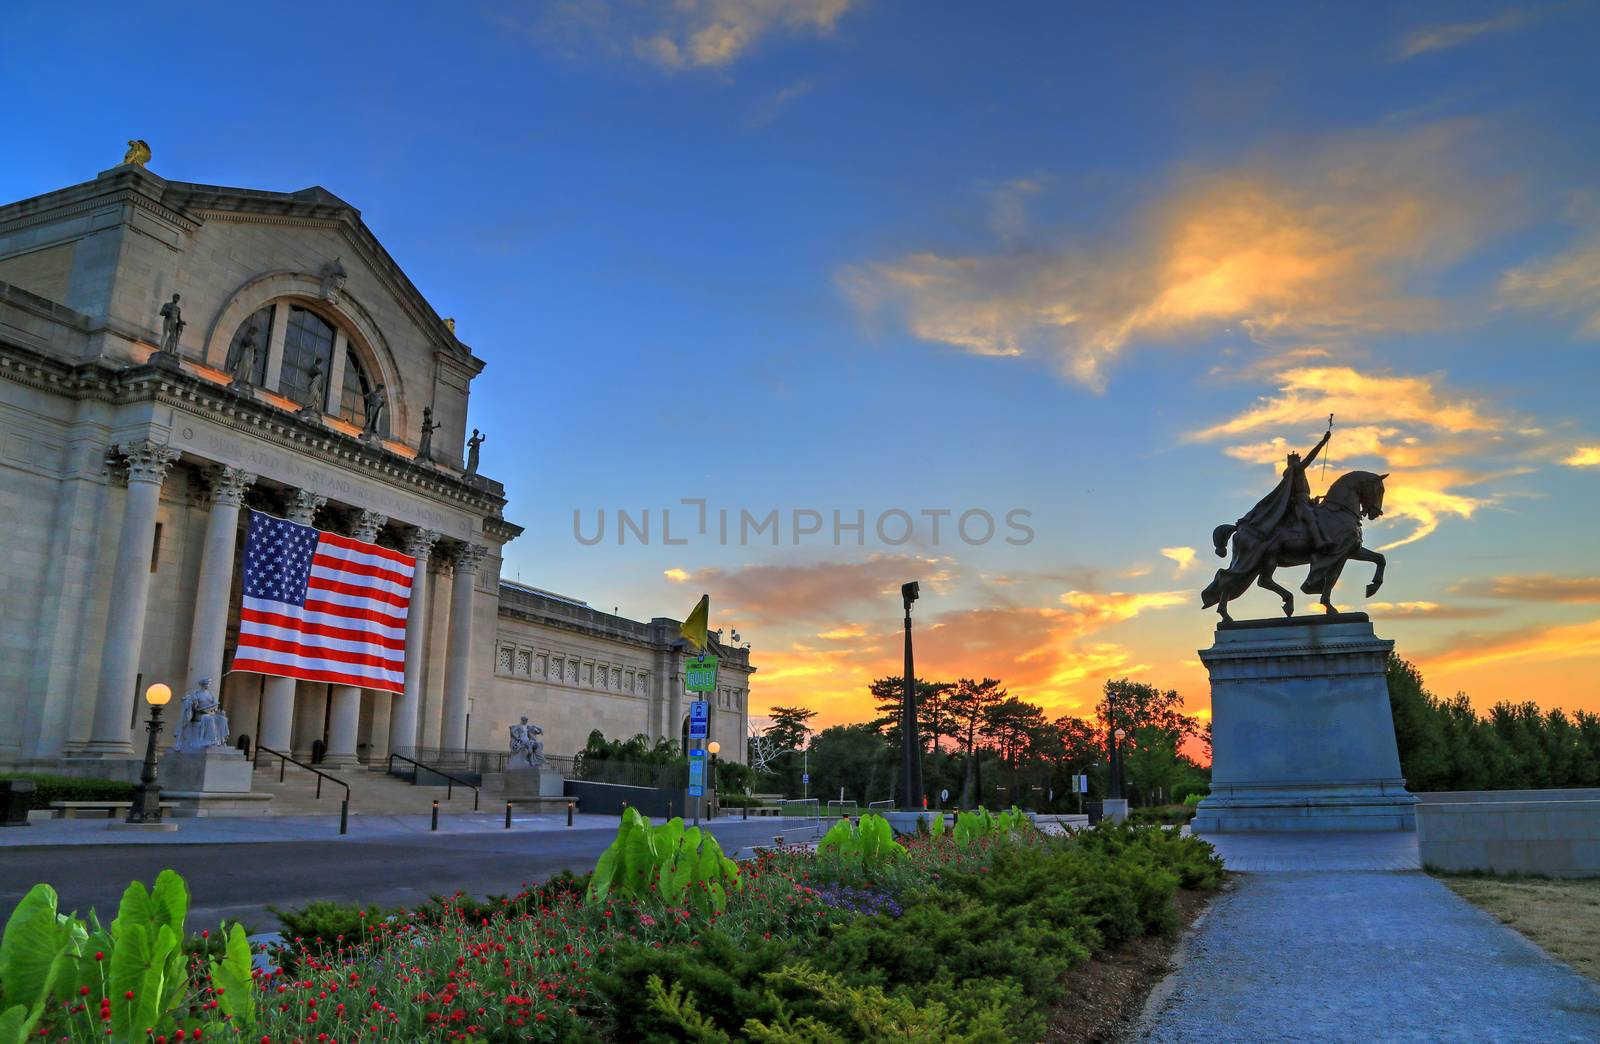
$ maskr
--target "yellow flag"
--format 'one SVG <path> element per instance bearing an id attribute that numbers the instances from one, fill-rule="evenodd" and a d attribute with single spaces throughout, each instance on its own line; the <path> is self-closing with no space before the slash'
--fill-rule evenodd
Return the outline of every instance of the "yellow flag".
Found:
<path id="1" fill-rule="evenodd" d="M 681 635 L 699 652 L 704 652 L 708 639 L 709 595 L 703 594 L 701 599 L 681 625 Z"/>

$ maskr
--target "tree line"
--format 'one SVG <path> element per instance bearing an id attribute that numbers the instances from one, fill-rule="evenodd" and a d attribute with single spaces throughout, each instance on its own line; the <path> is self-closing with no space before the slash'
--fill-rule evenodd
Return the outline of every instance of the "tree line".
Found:
<path id="1" fill-rule="evenodd" d="M 1183 751 L 1186 741 L 1197 739 L 1209 754 L 1208 732 L 1195 717 L 1183 714 L 1179 693 L 1126 679 L 1107 681 L 1093 718 L 1050 717 L 1043 707 L 1011 694 L 1000 679 L 986 677 L 949 682 L 915 679 L 925 794 L 931 805 L 1000 807 L 1013 804 L 1035 810 L 1076 808 L 1073 777 L 1088 776 L 1088 800 L 1103 797 L 1109 781 L 1107 754 L 1110 730 L 1123 727 L 1124 776 L 1130 796 L 1138 805 L 1180 800 L 1189 792 L 1205 793 L 1210 770 Z M 774 707 L 765 737 L 776 750 L 805 751 L 777 759 L 773 772 L 756 783 L 791 796 L 899 803 L 903 677 L 883 677 L 868 685 L 877 712 L 873 720 L 814 731 L 809 724 L 817 712 L 804 707 Z"/>
<path id="2" fill-rule="evenodd" d="M 1542 710 L 1532 702 L 1501 701 L 1480 716 L 1463 693 L 1444 699 L 1429 692 L 1417 667 L 1391 653 L 1386 674 L 1403 776 L 1411 791 L 1534 789 L 1600 786 L 1600 715 L 1583 711 Z"/>

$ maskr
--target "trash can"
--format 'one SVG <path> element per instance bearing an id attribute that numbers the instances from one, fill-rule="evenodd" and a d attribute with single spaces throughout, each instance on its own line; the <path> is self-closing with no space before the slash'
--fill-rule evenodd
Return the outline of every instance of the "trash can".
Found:
<path id="1" fill-rule="evenodd" d="M 1091 800 L 1084 803 L 1088 818 L 1088 824 L 1093 825 L 1099 823 L 1103 817 L 1103 802 L 1100 800 Z"/>
<path id="2" fill-rule="evenodd" d="M 36 787 L 32 780 L 0 780 L 0 827 L 21 826 L 29 825 L 28 814 Z"/>

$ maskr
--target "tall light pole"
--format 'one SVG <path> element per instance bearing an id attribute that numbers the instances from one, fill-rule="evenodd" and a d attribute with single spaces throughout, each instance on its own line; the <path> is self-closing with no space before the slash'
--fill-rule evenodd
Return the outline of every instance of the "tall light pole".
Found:
<path id="1" fill-rule="evenodd" d="M 1120 741 L 1126 734 L 1117 724 L 1115 694 L 1111 686 L 1107 686 L 1106 696 L 1107 706 L 1108 740 L 1108 776 L 1107 799 L 1118 800 L 1122 798 L 1120 754 Z"/>
<path id="2" fill-rule="evenodd" d="M 164 705 L 170 701 L 172 694 L 170 687 L 161 683 L 150 685 L 145 694 L 145 699 L 151 710 L 151 718 L 147 724 L 148 740 L 141 775 L 126 822 L 131 823 L 160 823 L 162 819 L 160 800 L 161 789 L 157 782 L 156 739 L 162 729 L 161 716 Z"/>
<path id="3" fill-rule="evenodd" d="M 920 735 L 918 730 L 912 638 L 911 605 L 919 596 L 919 583 L 913 581 L 903 584 L 901 589 L 904 609 L 904 688 L 902 704 L 902 734 L 904 809 L 920 812 L 923 790 L 921 764 Z"/>

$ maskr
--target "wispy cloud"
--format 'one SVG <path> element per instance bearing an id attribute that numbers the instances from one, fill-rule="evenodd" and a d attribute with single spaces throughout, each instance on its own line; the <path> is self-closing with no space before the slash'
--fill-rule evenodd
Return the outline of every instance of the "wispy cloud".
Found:
<path id="1" fill-rule="evenodd" d="M 787 85 L 774 92 L 754 108 L 746 122 L 747 127 L 754 130 L 766 127 L 773 123 L 791 103 L 813 91 L 816 85 L 812 81 L 806 80 Z"/>
<path id="2" fill-rule="evenodd" d="M 1495 633 L 1462 635 L 1446 645 L 1420 657 L 1426 669 L 1461 669 L 1510 660 L 1532 658 L 1547 660 L 1600 655 L 1600 619 L 1570 625 L 1538 626 Z"/>
<path id="3" fill-rule="evenodd" d="M 1573 467 L 1595 467 L 1600 466 L 1600 446 L 1583 446 L 1575 448 L 1571 454 L 1563 459 L 1562 464 Z"/>
<path id="4" fill-rule="evenodd" d="M 1175 575 L 1180 575 L 1190 568 L 1196 558 L 1196 548 L 1184 546 L 1182 547 L 1170 547 L 1161 549 L 1161 554 L 1176 563 Z"/>
<path id="5" fill-rule="evenodd" d="M 1417 30 L 1407 36 L 1398 49 L 1397 60 L 1403 61 L 1423 54 L 1450 49 L 1484 36 L 1510 32 L 1525 27 L 1555 9 L 1550 7 L 1512 9 L 1490 18 L 1437 25 Z"/>
<path id="6" fill-rule="evenodd" d="M 1438 126 L 1397 136 L 1355 139 L 1260 157 L 1227 169 L 1184 173 L 1166 194 L 1125 223 L 1116 243 L 1061 241 L 1053 247 L 958 253 L 925 251 L 844 268 L 838 281 L 865 315 L 899 318 L 916 337 L 989 357 L 1039 356 L 1053 360 L 1067 376 L 1097 389 L 1104 386 L 1111 362 L 1135 343 L 1155 343 L 1237 325 L 1261 341 L 1293 336 L 1303 343 L 1368 331 L 1426 327 L 1440 321 L 1442 311 L 1420 283 L 1453 263 L 1486 236 L 1491 190 L 1465 176 L 1456 150 L 1463 136 L 1460 126 Z M 1001 242 L 1014 219 L 1001 219 Z"/>
<path id="7" fill-rule="evenodd" d="M 1511 269 L 1501 279 L 1500 294 L 1505 302 L 1515 307 L 1573 316 L 1578 320 L 1580 334 L 1589 337 L 1600 337 L 1600 222 L 1594 222 L 1585 230 L 1576 244 L 1566 251 L 1549 259 Z"/>
<path id="8" fill-rule="evenodd" d="M 1470 580 L 1457 585 L 1455 590 L 1473 595 L 1511 600 L 1544 603 L 1600 603 L 1600 577 L 1576 577 L 1547 574 L 1502 576 L 1481 580 Z"/>
<path id="9" fill-rule="evenodd" d="M 737 569 L 707 568 L 696 571 L 668 570 L 711 594 L 715 615 L 737 617 L 738 625 L 777 624 L 800 621 L 834 622 L 861 611 L 864 603 L 882 602 L 884 619 L 896 619 L 900 610 L 899 586 L 912 577 L 936 590 L 953 581 L 957 575 L 948 560 L 900 555 L 872 555 L 860 560 L 756 564 Z"/>
<path id="10" fill-rule="evenodd" d="M 1391 473 L 1386 485 L 1385 515 L 1414 522 L 1411 532 L 1383 547 L 1392 548 L 1430 536 L 1445 517 L 1470 519 L 1476 511 L 1497 501 L 1495 494 L 1478 490 L 1488 482 L 1525 472 L 1555 455 L 1546 432 L 1502 410 L 1448 388 L 1441 376 L 1364 372 L 1353 367 L 1290 367 L 1275 377 L 1277 388 L 1231 418 L 1191 433 L 1193 441 L 1222 441 L 1260 433 L 1275 432 L 1267 441 L 1233 443 L 1225 452 L 1236 459 L 1281 468 L 1288 450 L 1306 451 L 1316 437 L 1317 421 L 1332 414 L 1338 422 L 1328 453 L 1340 466 L 1327 472 L 1329 482 L 1351 466 Z M 1310 477 L 1320 486 L 1323 468 Z"/>
<path id="11" fill-rule="evenodd" d="M 540 36 L 558 42 L 574 52 L 597 50 L 617 55 L 627 55 L 670 72 L 703 69 L 726 69 L 773 37 L 800 35 L 827 36 L 857 0 L 583 0 L 560 0 L 543 8 L 535 30 Z"/>
<path id="12" fill-rule="evenodd" d="M 1502 612 L 1502 608 L 1491 606 L 1467 606 L 1447 605 L 1431 601 L 1420 600 L 1397 602 L 1367 602 L 1364 607 L 1366 611 L 1383 614 L 1388 617 L 1402 617 L 1410 619 L 1450 620 L 1473 619 L 1496 615 Z"/>

